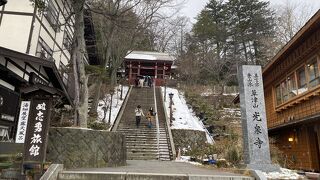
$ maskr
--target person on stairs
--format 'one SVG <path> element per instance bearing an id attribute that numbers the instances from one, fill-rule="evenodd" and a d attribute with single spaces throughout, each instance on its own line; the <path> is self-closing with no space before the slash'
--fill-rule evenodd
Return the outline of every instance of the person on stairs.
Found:
<path id="1" fill-rule="evenodd" d="M 138 129 L 140 124 L 141 118 L 141 116 L 145 116 L 143 112 L 143 110 L 142 110 L 140 105 L 139 104 L 135 110 L 136 120 L 136 125 Z"/>
<path id="2" fill-rule="evenodd" d="M 150 107 L 148 113 L 147 113 L 148 127 L 151 128 L 152 128 L 152 123 L 154 120 L 155 112 L 154 112 L 152 107 Z"/>

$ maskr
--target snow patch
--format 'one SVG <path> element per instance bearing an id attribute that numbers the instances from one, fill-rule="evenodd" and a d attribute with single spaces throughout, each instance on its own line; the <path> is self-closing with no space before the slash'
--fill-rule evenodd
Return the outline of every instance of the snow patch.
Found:
<path id="1" fill-rule="evenodd" d="M 280 168 L 281 172 L 273 172 L 267 173 L 263 172 L 264 175 L 269 179 L 302 179 L 303 177 L 298 174 L 294 171 L 289 169 L 284 168 Z"/>
<path id="2" fill-rule="evenodd" d="M 207 130 L 204 125 L 195 114 L 192 109 L 188 108 L 184 95 L 185 94 L 180 92 L 176 89 L 172 88 L 166 88 L 166 100 L 165 105 L 168 117 L 169 115 L 170 117 L 170 110 L 169 105 L 170 101 L 169 96 L 170 93 L 174 94 L 173 97 L 173 116 L 174 120 L 173 120 L 171 128 L 174 129 L 184 129 L 193 130 L 204 131 L 206 132 L 207 142 L 211 144 L 214 142 L 212 138 Z M 164 94 L 164 89 L 162 86 L 162 91 Z"/>
<path id="3" fill-rule="evenodd" d="M 110 122 L 110 127 L 112 127 L 117 116 L 125 98 L 126 94 L 128 93 L 129 87 L 127 86 L 123 86 L 123 89 L 122 100 L 120 100 L 121 90 L 121 85 L 115 87 L 114 92 L 112 99 L 111 115 Z M 98 108 L 97 109 L 98 117 L 97 121 L 102 122 L 104 115 L 105 117 L 104 121 L 107 122 L 109 121 L 109 114 L 110 110 L 109 108 L 111 100 L 111 94 L 106 94 L 103 100 L 99 100 Z M 105 113 L 104 109 L 107 109 L 106 114 Z"/>

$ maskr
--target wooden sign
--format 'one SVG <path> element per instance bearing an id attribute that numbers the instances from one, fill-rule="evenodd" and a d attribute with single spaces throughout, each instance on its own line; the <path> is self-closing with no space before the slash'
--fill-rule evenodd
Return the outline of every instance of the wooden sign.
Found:
<path id="1" fill-rule="evenodd" d="M 43 163 L 45 160 L 46 149 L 48 132 L 49 128 L 51 112 L 51 100 L 49 99 L 33 99 L 31 103 L 30 113 L 28 126 L 27 129 L 27 134 L 25 142 L 24 158 L 24 162 L 36 162 Z"/>

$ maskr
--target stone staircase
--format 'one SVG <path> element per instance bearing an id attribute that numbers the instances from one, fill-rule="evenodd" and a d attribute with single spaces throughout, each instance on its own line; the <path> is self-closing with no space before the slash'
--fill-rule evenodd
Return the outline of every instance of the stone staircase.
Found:
<path id="1" fill-rule="evenodd" d="M 157 134 L 156 121 L 153 122 L 153 127 L 148 129 L 147 125 L 147 121 L 145 117 L 142 117 L 139 129 L 136 127 L 135 120 L 135 115 L 134 111 L 137 105 L 141 105 L 141 106 L 145 115 L 150 107 L 152 107 L 155 109 L 155 105 L 154 88 L 133 88 L 131 92 L 126 106 L 123 113 L 116 131 L 121 132 L 126 135 L 127 155 L 127 160 L 171 160 L 170 144 L 168 139 L 166 126 L 162 106 L 157 105 L 157 114 L 159 118 L 159 149 L 158 151 Z M 157 104 L 161 104 L 161 102 L 157 100 Z"/>

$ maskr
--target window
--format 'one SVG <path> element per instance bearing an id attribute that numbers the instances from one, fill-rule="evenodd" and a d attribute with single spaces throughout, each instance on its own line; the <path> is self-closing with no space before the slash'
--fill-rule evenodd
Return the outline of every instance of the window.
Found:
<path id="1" fill-rule="evenodd" d="M 52 59 L 53 51 L 43 40 L 42 38 L 39 38 L 38 45 L 37 44 L 37 49 L 36 56 L 44 59 Z"/>
<path id="2" fill-rule="evenodd" d="M 316 58 L 314 59 L 307 65 L 308 69 L 309 79 L 309 88 L 314 87 L 319 84 L 319 75 L 318 64 Z"/>
<path id="3" fill-rule="evenodd" d="M 300 94 L 302 94 L 310 89 L 319 85 L 320 85 L 320 81 L 319 66 L 318 62 L 317 57 L 315 57 L 308 62 L 311 62 L 299 68 L 294 72 L 288 75 L 285 79 L 275 86 L 275 97 L 276 105 L 279 105 L 286 102 L 292 98 Z"/>
<path id="4" fill-rule="evenodd" d="M 46 9 L 44 13 L 44 15 L 48 21 L 55 31 L 58 31 L 59 29 L 59 22 L 58 18 L 59 14 L 55 6 L 54 5 L 52 0 L 48 0 L 46 5 Z"/>
<path id="5" fill-rule="evenodd" d="M 281 91 L 282 101 L 285 102 L 288 100 L 288 95 L 287 84 L 286 80 L 282 82 L 281 85 Z"/>
<path id="6" fill-rule="evenodd" d="M 289 98 L 291 98 L 297 95 L 298 94 L 297 91 L 296 83 L 296 79 L 294 74 L 290 75 L 287 79 L 287 84 L 288 88 Z"/>
<path id="7" fill-rule="evenodd" d="M 298 94 L 300 94 L 308 90 L 307 87 L 306 76 L 305 71 L 305 67 L 300 68 L 297 72 L 298 80 Z"/>

